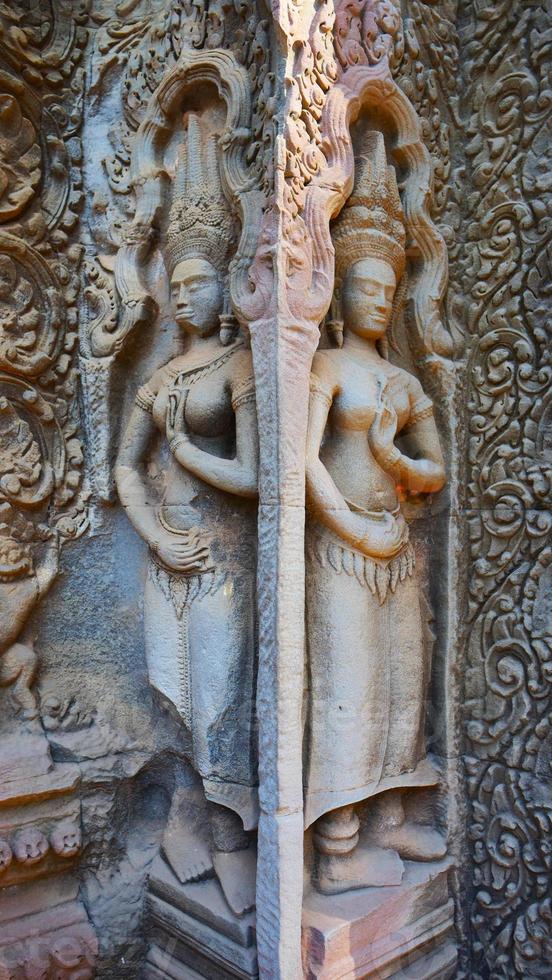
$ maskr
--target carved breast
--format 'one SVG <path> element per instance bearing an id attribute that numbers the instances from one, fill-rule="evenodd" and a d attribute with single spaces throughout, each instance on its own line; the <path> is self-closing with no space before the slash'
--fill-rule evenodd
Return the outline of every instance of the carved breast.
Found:
<path id="1" fill-rule="evenodd" d="M 191 387 L 186 402 L 185 419 L 189 432 L 205 438 L 226 436 L 233 428 L 233 412 L 230 393 L 223 377 L 215 377 L 211 376 Z"/>
<path id="2" fill-rule="evenodd" d="M 184 416 L 187 429 L 193 435 L 204 438 L 219 438 L 228 435 L 233 429 L 233 413 L 230 393 L 224 376 L 210 375 L 195 382 L 193 375 L 176 383 L 181 396 L 186 393 L 186 404 Z M 166 433 L 166 420 L 169 402 L 169 392 L 176 390 L 174 381 L 161 388 L 154 402 L 153 415 L 155 422 L 161 432 Z"/>
<path id="3" fill-rule="evenodd" d="M 343 374 L 339 392 L 334 399 L 331 415 L 331 424 L 343 429 L 368 431 L 373 421 L 381 398 L 380 391 L 385 384 L 383 396 L 384 400 L 390 403 L 397 413 L 399 430 L 406 423 L 409 413 L 409 396 L 405 374 L 384 361 L 381 367 L 373 368 L 364 363 L 356 365 L 349 361 Z"/>

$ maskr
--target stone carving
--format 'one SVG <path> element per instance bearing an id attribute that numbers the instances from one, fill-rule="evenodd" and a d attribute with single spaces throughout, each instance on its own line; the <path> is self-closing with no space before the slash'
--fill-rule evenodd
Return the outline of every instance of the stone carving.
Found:
<path id="1" fill-rule="evenodd" d="M 82 847 L 81 832 L 79 825 L 72 820 L 65 820 L 55 825 L 50 835 L 50 842 L 47 836 L 48 832 L 36 827 L 26 827 L 17 832 L 11 841 L 0 840 L 0 871 L 6 871 L 14 858 L 20 864 L 31 865 L 40 862 L 46 855 L 51 845 L 53 851 L 60 857 L 71 858 L 77 855 Z"/>
<path id="2" fill-rule="evenodd" d="M 200 118 L 190 113 L 184 146 L 179 153 L 163 249 L 170 285 L 173 314 L 184 338 L 184 352 L 164 366 L 140 390 L 122 441 L 116 473 L 120 499 L 135 528 L 148 543 L 151 555 L 145 597 L 146 650 L 151 683 L 175 706 L 190 738 L 190 759 L 202 782 L 208 801 L 214 849 L 199 845 L 201 856 L 188 844 L 188 858 L 181 853 L 190 830 L 177 794 L 164 850 L 182 882 L 199 879 L 215 870 L 231 907 L 239 915 L 254 904 L 254 886 L 245 893 L 239 879 L 242 866 L 248 867 L 253 854 L 246 831 L 254 828 L 257 820 L 255 747 L 253 726 L 255 691 L 255 499 L 257 492 L 257 429 L 251 355 L 233 329 L 225 289 L 229 258 L 235 245 L 232 218 L 221 188 L 216 135 L 203 135 Z M 171 456 L 159 505 L 150 507 L 146 481 L 142 473 L 156 432 L 161 432 Z"/>
<path id="3" fill-rule="evenodd" d="M 96 40 L 92 94 L 102 95 L 117 65 L 123 68 L 118 82 L 123 120 L 108 133 L 115 153 L 104 160 L 109 198 L 99 194 L 92 227 L 99 250 L 98 262 L 89 263 L 87 298 L 93 313 L 89 337 L 82 339 L 84 393 L 89 415 L 94 421 L 89 430 L 95 444 L 93 475 L 99 497 L 107 501 L 113 498 L 111 463 L 115 438 L 109 408 L 116 371 L 116 360 L 133 328 L 155 315 L 151 297 L 145 298 L 126 262 L 132 267 L 135 257 L 125 230 L 132 220 L 136 245 L 140 244 L 140 261 L 149 250 L 147 226 L 135 217 L 143 211 L 146 197 L 135 184 L 136 174 L 131 173 L 132 145 L 145 137 L 135 134 L 144 121 L 152 118 L 152 106 L 160 95 L 160 113 L 170 111 L 172 69 L 179 65 L 178 75 L 182 81 L 195 64 L 207 63 L 198 50 L 203 48 L 221 68 L 219 85 L 223 91 L 230 90 L 237 113 L 235 126 L 230 122 L 226 136 L 236 143 L 234 153 L 228 153 L 226 183 L 230 198 L 237 193 L 240 210 L 253 186 L 265 198 L 273 178 L 274 117 L 276 105 L 267 20 L 260 5 L 234 1 L 223 6 L 179 0 L 168 9 L 161 3 L 152 11 L 151 4 L 137 3 L 120 10 L 114 19 L 111 6 L 93 15 L 102 25 Z M 255 246 L 242 240 L 233 269 L 244 277 L 243 256 L 253 252 Z M 242 222 L 242 234 L 256 236 L 258 223 L 247 206 L 248 220 Z M 232 163 L 238 151 L 243 158 L 236 170 Z M 117 268 L 113 277 L 114 255 L 118 248 Z"/>
<path id="4" fill-rule="evenodd" d="M 302 666 L 294 652 L 303 645 L 304 611 L 295 583 L 303 577 L 303 527 L 295 509 L 302 500 L 309 370 L 321 323 L 331 303 L 334 270 L 329 221 L 339 210 L 352 187 L 353 157 L 350 128 L 364 109 L 377 115 L 393 135 L 393 156 L 401 168 L 408 250 L 417 257 L 417 273 L 407 285 L 408 336 L 414 350 L 445 379 L 453 343 L 441 320 L 440 305 L 446 284 L 447 264 L 445 242 L 430 218 L 432 168 L 413 105 L 393 81 L 388 56 L 363 59 L 361 64 L 342 64 L 331 48 L 341 5 L 319 4 L 314 11 L 292 1 L 278 5 L 274 14 L 286 77 L 282 117 L 283 155 L 276 169 L 273 205 L 265 212 L 257 254 L 251 268 L 252 297 L 239 308 L 249 322 L 256 377 L 261 466 L 259 546 L 259 612 L 260 618 L 259 693 L 260 744 L 267 788 L 261 813 L 257 906 L 257 935 L 261 970 L 270 971 L 278 954 L 278 968 L 293 975 L 300 969 L 296 956 L 302 881 L 291 873 L 301 863 L 301 761 L 296 734 L 301 725 Z M 275 579 L 286 596 L 286 616 L 283 624 L 272 592 Z M 276 850 L 287 875 L 274 877 L 266 860 Z M 375 33 L 388 32 L 383 3 L 371 23 Z M 402 30 L 394 9 L 391 26 L 399 38 Z M 278 450 L 271 443 L 271 432 L 283 433 Z M 267 366 L 274 363 L 272 387 Z M 279 475 L 275 486 L 269 479 L 276 471 Z"/>
<path id="5" fill-rule="evenodd" d="M 40 862 L 47 852 L 49 848 L 49 843 L 43 832 L 37 828 L 29 827 L 20 831 L 15 835 L 13 843 L 13 848 L 15 859 L 22 864 L 31 865 Z"/>
<path id="6" fill-rule="evenodd" d="M 96 950 L 87 937 L 83 938 L 70 933 L 45 941 L 35 940 L 28 948 L 17 955 L 11 954 L 3 957 L 0 949 L 0 979 L 5 980 L 58 980 L 92 980 L 95 975 L 94 967 Z"/>
<path id="7" fill-rule="evenodd" d="M 50 841 L 53 850 L 59 857 L 66 858 L 72 858 L 78 854 L 82 845 L 82 839 L 80 826 L 73 821 L 67 820 L 57 825 L 54 829 L 51 836 Z"/>
<path id="8" fill-rule="evenodd" d="M 72 862 L 78 852 L 80 803 L 71 800 L 80 779 L 77 767 L 54 763 L 39 717 L 39 707 L 33 685 L 38 670 L 31 615 L 57 575 L 62 544 L 79 536 L 87 528 L 86 495 L 82 483 L 83 455 L 79 439 L 76 346 L 78 328 L 79 276 L 82 247 L 73 235 L 82 201 L 80 126 L 83 79 L 78 65 L 87 36 L 85 4 L 15 2 L 0 8 L 0 366 L 0 685 L 2 698 L 0 744 L 0 975 L 8 977 L 92 977 L 97 944 L 79 896 Z"/>
<path id="9" fill-rule="evenodd" d="M 177 915 L 190 920 L 177 939 L 189 952 L 203 927 L 225 937 L 217 951 L 245 976 L 264 976 L 332 975 L 403 967 L 425 976 L 454 975 L 448 861 L 400 861 L 441 852 L 431 819 L 435 787 L 382 784 L 383 777 L 437 780 L 422 744 L 420 716 L 382 712 L 381 772 L 368 792 L 371 759 L 356 760 L 360 798 L 317 812 L 310 771 L 306 772 L 307 864 L 315 846 L 315 888 L 303 887 L 302 735 L 305 553 L 308 574 L 312 717 L 308 763 L 322 775 L 348 746 L 347 711 L 335 740 L 316 720 L 318 611 L 350 632 L 369 609 L 370 623 L 355 642 L 359 657 L 374 654 L 373 630 L 390 617 L 386 638 L 408 631 L 413 667 L 410 695 L 428 676 L 430 646 L 421 653 L 420 582 L 432 587 L 436 631 L 432 744 L 442 757 L 441 799 L 455 858 L 466 861 L 456 879 L 462 977 L 547 976 L 550 945 L 550 611 L 551 371 L 546 310 L 549 287 L 549 31 L 543 4 L 441 0 L 278 0 L 82 0 L 0 3 L 0 881 L 0 977 L 93 976 L 95 945 L 82 900 L 102 934 L 102 972 L 129 980 L 140 964 L 152 978 L 196 968 L 163 947 Z M 242 661 L 259 674 L 260 851 L 256 913 L 234 915 L 220 890 L 217 874 L 236 913 L 252 902 L 255 848 L 218 769 L 214 791 L 186 767 L 201 727 L 189 675 L 199 609 L 222 599 L 233 612 L 256 607 L 259 623 L 248 622 Z M 165 521 L 148 566 L 147 632 L 152 665 L 181 664 L 175 675 L 157 679 L 173 707 L 155 710 L 164 746 L 137 752 L 123 711 L 104 719 L 96 672 L 111 643 L 73 627 L 75 593 L 82 587 L 85 623 L 121 604 L 121 689 L 150 698 L 140 668 L 140 640 L 125 638 L 125 615 L 135 617 L 141 545 L 114 504 L 112 465 L 128 392 L 144 382 L 126 451 L 157 527 L 160 504 Z M 355 231 L 363 164 L 351 200 L 355 160 L 375 153 L 367 133 L 384 133 L 388 164 L 395 168 L 403 213 L 394 234 L 407 261 L 367 251 Z M 314 362 L 311 422 L 327 408 L 318 446 L 309 445 L 308 471 L 324 468 L 338 492 L 378 514 L 370 498 L 346 491 L 355 475 L 344 447 L 354 409 L 364 408 L 362 495 L 385 473 L 388 517 L 312 506 L 304 549 L 304 476 L 309 377 L 322 323 L 321 345 Z M 430 515 L 408 482 L 403 467 L 429 463 L 426 444 L 413 461 L 410 440 L 423 425 L 439 468 L 438 445 L 427 417 L 409 428 L 397 399 L 416 405 L 416 378 L 434 402 L 449 480 Z M 200 133 L 199 171 L 216 169 L 220 224 L 209 226 L 211 191 L 187 201 L 168 238 L 169 210 L 185 128 Z M 209 335 L 170 362 L 186 365 L 171 378 L 164 363 L 176 352 L 161 258 L 173 277 L 175 304 L 200 282 Z M 376 277 L 394 311 L 365 372 L 366 345 L 352 348 L 363 291 Z M 35 610 L 57 575 L 63 545 L 87 528 L 80 431 L 85 430 L 93 500 L 90 540 L 62 553 L 76 563 L 75 588 L 62 579 L 40 622 Z M 146 821 L 127 833 L 126 810 L 144 809 L 132 795 L 138 772 L 150 764 L 164 786 Z M 259 462 L 248 438 L 236 494 L 235 420 L 258 420 Z M 168 518 L 183 508 L 183 482 L 201 488 L 200 519 L 175 528 Z M 401 731 L 411 736 L 411 766 L 397 763 L 393 751 Z M 88 582 L 89 556 L 103 555 L 101 583 L 84 597 Z M 78 879 L 73 864 L 82 847 L 76 793 L 81 793 L 87 845 Z M 48 667 L 37 703 L 35 629 Z M 322 518 L 337 513 L 357 528 L 353 541 Z M 202 252 L 193 215 L 218 237 Z M 400 881 L 400 887 L 337 894 L 355 885 Z M 178 255 L 179 228 L 187 221 L 192 254 Z M 346 672 L 336 655 L 330 705 Z M 78 136 L 84 92 L 87 125 L 84 157 Z M 371 204 L 388 179 L 381 159 L 379 185 L 364 196 Z M 222 733 L 236 731 L 227 694 Z M 302 899 L 305 931 L 303 965 L 298 954 Z M 82 691 L 69 679 L 73 663 L 83 675 Z M 139 418 L 152 439 L 138 447 Z M 360 524 L 374 532 L 363 552 Z M 406 518 L 422 514 L 408 540 Z M 172 639 L 161 647 L 161 615 Z M 219 760 L 232 747 L 215 737 Z M 85 220 L 77 225 L 86 180 Z M 77 341 L 83 390 L 77 393 Z M 85 328 L 78 330 L 81 285 Z M 207 356 L 190 362 L 192 347 Z"/>
<path id="10" fill-rule="evenodd" d="M 331 322 L 338 349 L 319 351 L 313 361 L 312 395 L 307 452 L 307 496 L 310 518 L 307 551 L 307 628 L 309 683 L 308 739 L 309 749 L 305 786 L 307 826 L 317 819 L 314 841 L 319 852 L 318 888 L 329 893 L 376 884 L 399 884 L 402 876 L 400 857 L 409 860 L 432 860 L 444 856 L 445 844 L 435 831 L 406 821 L 400 792 L 406 788 L 434 785 L 438 776 L 425 757 L 423 734 L 427 673 L 414 553 L 401 509 L 401 495 L 437 492 L 444 484 L 444 466 L 430 401 L 416 378 L 391 364 L 381 353 L 405 264 L 403 215 L 393 168 L 387 166 L 383 135 L 373 134 L 372 145 L 364 143 L 366 155 L 357 159 L 354 191 L 334 227 L 339 320 Z M 370 848 L 357 850 L 359 822 L 353 804 L 373 797 L 369 830 Z M 405 453 L 394 444 L 402 433 Z"/>
<path id="11" fill-rule="evenodd" d="M 80 493 L 82 453 L 77 437 L 76 369 L 74 363 L 78 268 L 81 249 L 68 247 L 68 232 L 74 224 L 81 197 L 75 172 L 69 166 L 80 155 L 74 134 L 78 113 L 70 121 L 60 107 L 68 90 L 59 90 L 44 109 L 31 86 L 58 88 L 63 79 L 55 70 L 63 62 L 65 77 L 71 74 L 86 36 L 65 13 L 50 11 L 52 30 L 42 48 L 44 21 L 30 16 L 23 36 L 18 25 L 29 14 L 22 4 L 0 14 L 3 30 L 0 40 L 4 63 L 19 70 L 3 72 L 0 81 L 0 453 L 0 686 L 11 686 L 15 705 L 27 720 L 37 716 L 37 704 L 31 687 L 36 671 L 36 657 L 30 635 L 21 636 L 30 614 L 57 574 L 59 547 L 66 539 L 78 536 L 87 527 L 83 498 Z M 37 189 L 41 177 L 47 178 L 47 188 L 39 201 Z M 50 73 L 44 79 L 37 70 L 46 57 Z"/>
<path id="12" fill-rule="evenodd" d="M 486 3 L 469 10 L 460 35 L 461 49 L 467 52 L 462 82 L 467 86 L 462 119 L 466 172 L 455 175 L 462 190 L 462 250 L 455 275 L 455 291 L 473 296 L 468 312 L 469 350 L 466 425 L 469 436 L 468 476 L 464 506 L 469 519 L 468 594 L 465 678 L 466 777 L 470 811 L 468 832 L 473 863 L 467 876 L 474 888 L 460 896 L 474 936 L 470 974 L 475 977 L 544 976 L 552 934 L 549 901 L 552 868 L 549 846 L 551 823 L 549 776 L 551 681 L 550 556 L 550 343 L 546 309 L 549 304 L 550 228 L 550 155 L 545 134 L 550 124 L 550 86 L 544 63 L 549 19 L 543 7 Z"/>

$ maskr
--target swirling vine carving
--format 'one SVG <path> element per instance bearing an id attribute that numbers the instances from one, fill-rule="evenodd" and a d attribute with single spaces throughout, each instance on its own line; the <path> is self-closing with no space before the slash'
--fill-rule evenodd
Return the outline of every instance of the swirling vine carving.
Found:
<path id="1" fill-rule="evenodd" d="M 551 219 L 550 154 L 543 148 L 543 134 L 551 119 L 552 93 L 544 67 L 546 17 L 543 4 L 463 4 L 461 41 L 466 57 L 464 76 L 468 84 L 462 117 L 467 139 L 465 149 L 470 194 L 464 208 L 464 246 L 456 268 L 456 276 L 468 298 L 467 317 L 469 340 L 467 417 L 469 432 L 469 472 L 466 502 L 470 525 L 469 632 L 466 682 L 467 768 L 471 811 L 470 830 L 475 886 L 470 905 L 474 941 L 471 977 L 544 977 L 552 938 L 549 892 L 552 884 L 552 798 L 549 787 L 552 708 L 552 621 L 550 601 L 551 463 L 549 428 L 552 368 L 546 310 L 550 294 Z"/>

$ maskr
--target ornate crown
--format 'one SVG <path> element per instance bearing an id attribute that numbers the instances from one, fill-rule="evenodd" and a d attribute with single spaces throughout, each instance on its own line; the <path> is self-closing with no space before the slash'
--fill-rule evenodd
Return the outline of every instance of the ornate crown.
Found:
<path id="1" fill-rule="evenodd" d="M 200 125 L 197 116 L 190 114 L 188 124 L 186 146 L 183 142 L 179 149 L 172 201 L 169 214 L 165 248 L 166 261 L 169 273 L 184 259 L 200 256 L 206 259 L 222 274 L 226 273 L 233 237 L 233 223 L 222 191 L 219 171 L 216 136 L 212 135 L 202 140 Z"/>
<path id="2" fill-rule="evenodd" d="M 404 270 L 405 260 L 405 233 L 403 213 L 394 168 L 387 164 L 383 134 L 379 132 L 369 133 L 372 145 L 369 149 L 369 156 L 364 155 L 355 160 L 355 182 L 353 191 L 333 226 L 332 236 L 336 253 L 336 278 L 342 281 L 348 269 L 357 261 L 367 256 L 373 256 L 386 261 L 393 267 L 398 281 Z"/>

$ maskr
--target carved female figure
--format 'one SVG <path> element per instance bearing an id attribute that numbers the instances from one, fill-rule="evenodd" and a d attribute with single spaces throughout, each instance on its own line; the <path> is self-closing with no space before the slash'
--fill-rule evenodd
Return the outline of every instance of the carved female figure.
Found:
<path id="1" fill-rule="evenodd" d="M 253 903 L 253 895 L 236 895 L 237 866 L 232 861 L 250 842 L 243 829 L 252 829 L 256 822 L 256 763 L 253 730 L 255 694 L 255 541 L 258 452 L 255 403 L 250 351 L 230 334 L 224 308 L 224 281 L 233 240 L 232 222 L 219 183 L 216 137 L 202 138 L 197 117 L 189 117 L 186 163 L 180 161 L 167 230 L 165 253 L 175 319 L 184 336 L 184 352 L 165 365 L 139 390 L 122 444 L 116 471 L 119 496 L 132 523 L 150 547 L 150 560 L 145 596 L 146 652 L 151 683 L 174 705 L 188 735 L 188 754 L 201 780 L 210 809 L 213 852 L 195 850 L 188 859 L 183 839 L 178 840 L 179 875 L 183 881 L 199 878 L 214 866 L 229 902 L 238 913 Z M 145 468 L 159 433 L 169 455 L 161 498 L 154 501 Z"/>
<path id="2" fill-rule="evenodd" d="M 342 347 L 320 351 L 314 356 L 307 459 L 308 547 L 307 599 L 310 702 L 308 725 L 309 749 L 305 789 L 307 826 L 316 821 L 314 839 L 318 854 L 318 888 L 329 893 L 368 885 L 400 883 L 403 868 L 401 858 L 426 861 L 444 855 L 444 842 L 437 831 L 404 818 L 403 795 L 407 788 L 435 784 L 438 777 L 424 750 L 424 706 L 427 675 L 414 553 L 400 505 L 400 488 L 422 494 L 438 491 L 445 481 L 444 466 L 431 405 L 416 377 L 393 365 L 378 350 L 392 316 L 395 293 L 405 265 L 405 236 L 400 199 L 393 168 L 387 166 L 383 137 L 378 133 L 372 155 L 358 160 L 355 190 L 335 225 L 336 279 L 342 310 Z M 359 821 L 354 804 L 368 800 L 369 847 L 359 846 Z M 400 435 L 402 449 L 394 444 Z"/>

